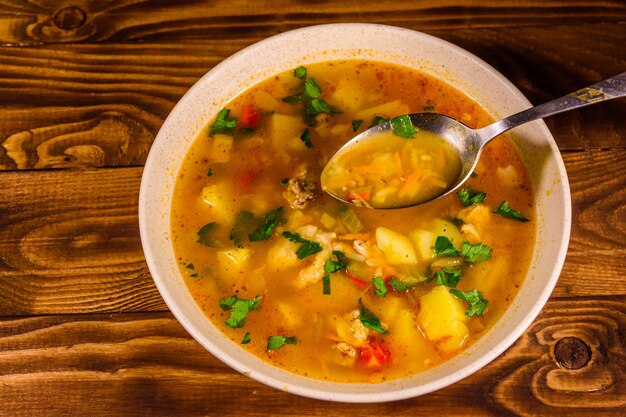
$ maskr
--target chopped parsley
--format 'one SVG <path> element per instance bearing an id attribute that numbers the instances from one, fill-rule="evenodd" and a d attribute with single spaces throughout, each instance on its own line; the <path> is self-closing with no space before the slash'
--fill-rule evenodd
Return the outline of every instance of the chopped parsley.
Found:
<path id="1" fill-rule="evenodd" d="M 248 237 L 251 242 L 256 241 L 261 241 L 266 240 L 270 238 L 276 226 L 282 221 L 280 217 L 283 211 L 282 206 L 269 212 L 263 217 L 263 221 L 261 226 L 249 233 Z"/>
<path id="2" fill-rule="evenodd" d="M 313 146 L 312 142 L 311 141 L 309 129 L 307 127 L 300 136 L 300 138 L 307 148 L 312 148 Z"/>
<path id="3" fill-rule="evenodd" d="M 317 98 L 313 98 L 307 103 L 306 110 L 309 115 L 315 115 L 323 113 L 328 114 L 339 114 L 340 112 L 336 109 L 331 106 L 325 101 L 322 99 Z"/>
<path id="4" fill-rule="evenodd" d="M 280 335 L 273 336 L 269 336 L 267 346 L 267 351 L 275 350 L 281 348 L 287 344 L 295 344 L 297 341 L 296 337 L 288 337 Z"/>
<path id="5" fill-rule="evenodd" d="M 217 133 L 233 134 L 232 133 L 237 124 L 237 119 L 234 117 L 230 117 L 230 110 L 226 108 L 222 108 L 218 113 L 215 121 L 213 125 L 211 126 L 209 135 L 212 136 Z"/>
<path id="6" fill-rule="evenodd" d="M 244 326 L 246 318 L 249 312 L 258 308 L 262 297 L 258 296 L 253 299 L 240 299 L 234 295 L 224 299 L 219 299 L 219 305 L 223 310 L 231 312 L 230 317 L 225 322 L 226 325 L 232 328 L 240 328 Z"/>
<path id="7" fill-rule="evenodd" d="M 246 333 L 243 338 L 241 342 L 241 344 L 249 344 L 251 340 L 250 336 L 250 332 L 246 332 Z"/>
<path id="8" fill-rule="evenodd" d="M 286 186 L 288 184 L 289 180 L 289 178 L 284 178 L 280 181 L 280 185 L 282 186 Z"/>
<path id="9" fill-rule="evenodd" d="M 529 220 L 516 210 L 512 209 L 509 205 L 507 201 L 502 201 L 501 205 L 496 210 L 492 212 L 500 215 L 503 217 L 513 220 L 521 222 L 528 222 Z"/>
<path id="10" fill-rule="evenodd" d="M 293 72 L 293 75 L 295 78 L 302 79 L 306 76 L 307 71 L 305 67 L 304 66 L 300 66 L 296 68 L 295 68 Z"/>
<path id="11" fill-rule="evenodd" d="M 195 269 L 195 267 L 193 263 L 189 263 L 184 266 L 188 269 L 193 270 Z"/>
<path id="12" fill-rule="evenodd" d="M 406 138 L 412 138 L 417 131 L 408 115 L 403 115 L 392 119 L 390 121 L 393 133 L 398 136 Z"/>
<path id="13" fill-rule="evenodd" d="M 234 225 L 230 232 L 229 239 L 234 242 L 237 247 L 242 247 L 244 238 L 246 236 L 255 228 L 256 224 L 256 219 L 254 213 L 247 211 L 243 210 L 238 213 Z"/>
<path id="14" fill-rule="evenodd" d="M 359 318 L 363 325 L 368 328 L 378 333 L 383 334 L 389 333 L 387 329 L 383 328 L 379 319 L 374 313 L 364 306 L 360 297 L 358 301 L 359 305 Z"/>
<path id="15" fill-rule="evenodd" d="M 431 105 L 427 105 L 429 106 L 424 106 L 423 109 L 425 111 L 433 111 L 435 110 L 435 106 Z"/>
<path id="16" fill-rule="evenodd" d="M 355 132 L 359 129 L 363 122 L 363 120 L 359 119 L 352 121 L 352 128 L 353 132 Z"/>
<path id="17" fill-rule="evenodd" d="M 458 191 L 457 194 L 463 205 L 466 207 L 476 204 L 482 203 L 486 199 L 487 194 L 483 192 L 474 190 L 470 187 L 467 187 Z"/>
<path id="18" fill-rule="evenodd" d="M 294 243 L 301 243 L 301 245 L 296 252 L 298 259 L 303 259 L 316 253 L 322 251 L 322 247 L 320 243 L 304 239 L 297 233 L 293 233 L 288 231 L 285 231 L 281 234 L 290 241 Z"/>
<path id="19" fill-rule="evenodd" d="M 217 243 L 214 235 L 219 226 L 217 222 L 210 222 L 199 229 L 197 232 L 198 239 L 197 242 L 206 246 L 212 247 L 216 247 Z"/>
<path id="20" fill-rule="evenodd" d="M 213 172 L 212 168 L 209 168 L 206 175 L 209 177 L 211 177 L 213 174 Z"/>
<path id="21" fill-rule="evenodd" d="M 472 290 L 468 292 L 464 292 L 457 289 L 449 289 L 449 292 L 455 297 L 470 304 L 465 313 L 467 317 L 471 317 L 474 315 L 481 316 L 486 308 L 488 304 L 488 300 L 484 299 L 482 293 L 476 289 L 472 289 Z"/>
<path id="22" fill-rule="evenodd" d="M 377 116 L 379 115 L 375 116 L 370 125 L 369 128 L 382 124 L 388 121 L 389 121 L 389 119 L 382 116 Z"/>
<path id="23" fill-rule="evenodd" d="M 330 295 L 331 293 L 331 287 L 330 276 L 331 275 L 327 274 L 323 276 L 322 281 L 323 291 L 323 295 Z"/>
<path id="24" fill-rule="evenodd" d="M 338 251 L 333 251 L 332 253 L 337 260 L 335 261 L 329 259 L 325 261 L 324 270 L 328 273 L 334 273 L 338 271 L 347 267 L 347 260 L 345 256 L 342 252 Z"/>
<path id="25" fill-rule="evenodd" d="M 309 98 L 312 99 L 318 98 L 321 95 L 322 91 L 320 87 L 319 87 L 314 79 L 315 78 L 309 78 L 305 80 L 304 89 L 304 95 Z"/>
<path id="26" fill-rule="evenodd" d="M 445 269 L 435 272 L 435 285 L 442 285 L 453 288 L 457 285 L 461 278 L 461 270 L 457 269 L 443 268 Z"/>
<path id="27" fill-rule="evenodd" d="M 385 297 L 388 291 L 388 290 L 384 281 L 383 278 L 379 277 L 375 277 L 371 279 L 375 289 L 375 295 L 379 296 L 380 297 Z"/>
<path id="28" fill-rule="evenodd" d="M 492 257 L 492 248 L 488 246 L 481 243 L 475 244 L 471 244 L 464 240 L 462 247 L 461 253 L 467 262 L 471 263 L 475 263 L 485 261 Z"/>
<path id="29" fill-rule="evenodd" d="M 435 252 L 438 256 L 450 256 L 452 257 L 461 255 L 458 251 L 447 237 L 443 236 L 437 236 L 434 248 Z"/>
<path id="30" fill-rule="evenodd" d="M 199 274 L 197 273 L 193 273 L 189 275 L 191 276 L 189 277 L 195 278 L 199 277 Z"/>

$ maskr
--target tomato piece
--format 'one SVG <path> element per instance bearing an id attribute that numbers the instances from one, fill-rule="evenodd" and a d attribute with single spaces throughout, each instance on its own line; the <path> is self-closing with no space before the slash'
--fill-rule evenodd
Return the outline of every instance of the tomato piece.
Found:
<path id="1" fill-rule="evenodd" d="M 344 269 L 344 273 L 349 280 L 353 283 L 359 288 L 363 288 L 368 284 L 364 281 L 363 281 L 350 273 L 347 269 Z"/>
<path id="2" fill-rule="evenodd" d="M 241 120 L 240 126 L 244 128 L 254 129 L 258 127 L 259 123 L 259 113 L 257 109 L 250 105 L 245 107 L 244 108 L 241 116 Z"/>
<path id="3" fill-rule="evenodd" d="M 256 175 L 252 170 L 247 170 L 242 172 L 235 178 L 234 182 L 237 188 L 245 191 L 249 191 L 254 180 Z"/>
<path id="4" fill-rule="evenodd" d="M 377 369 L 381 369 L 391 363 L 391 352 L 386 344 L 373 340 L 367 344 L 357 348 L 358 358 L 359 363 L 368 368 Z"/>

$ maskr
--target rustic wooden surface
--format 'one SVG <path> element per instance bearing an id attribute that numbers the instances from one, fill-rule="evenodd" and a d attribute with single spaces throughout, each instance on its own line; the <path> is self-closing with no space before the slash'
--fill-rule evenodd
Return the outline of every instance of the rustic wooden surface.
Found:
<path id="1" fill-rule="evenodd" d="M 156 132 L 175 103 L 201 75 L 233 52 L 268 36 L 305 25 L 338 22 L 377 22 L 421 30 L 450 41 L 478 55 L 503 73 L 536 104 L 626 70 L 626 2 L 601 0 L 507 1 L 292 1 L 257 2 L 238 0 L 193 1 L 112 0 L 0 0 L 0 416 L 131 416 L 288 415 L 365 416 L 369 415 L 614 416 L 626 414 L 626 100 L 617 101 L 554 117 L 546 121 L 561 150 L 569 176 L 573 202 L 573 230 L 567 259 L 557 286 L 544 310 L 522 338 L 490 365 L 453 386 L 422 397 L 393 403 L 364 405 L 330 404 L 270 389 L 231 370 L 200 347 L 173 318 L 153 285 L 141 251 L 137 220 L 137 199 L 142 167 Z"/>

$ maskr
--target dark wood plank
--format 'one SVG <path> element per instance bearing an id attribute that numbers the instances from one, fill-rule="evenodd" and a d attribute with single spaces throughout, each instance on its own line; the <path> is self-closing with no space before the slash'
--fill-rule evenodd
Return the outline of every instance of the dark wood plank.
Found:
<path id="1" fill-rule="evenodd" d="M 226 41 L 206 40 L 183 43 L 80 45 L 70 45 L 29 48 L 0 47 L 0 170 L 12 169 L 124 166 L 142 165 L 154 136 L 175 103 L 198 78 L 220 61 L 251 42 L 247 40 Z M 475 53 L 504 73 L 536 104 L 568 93 L 626 69 L 626 24 L 603 25 L 485 29 L 431 32 Z M 618 100 L 551 118 L 547 121 L 562 150 L 617 147 L 626 148 L 626 125 L 620 122 L 626 119 L 626 101 Z"/>
<path id="2" fill-rule="evenodd" d="M 0 173 L 0 300 L 0 315 L 17 315 L 164 310 L 165 306 L 153 284 L 143 258 L 137 224 L 137 200 L 141 172 L 140 168 L 74 171 L 20 171 Z M 553 297 L 626 294 L 626 281 L 622 278 L 626 267 L 626 217 L 626 150 L 568 152 L 563 155 L 570 178 L 574 211 L 572 236 L 567 260 Z"/>
<path id="3" fill-rule="evenodd" d="M 250 39 L 260 36 L 264 37 L 297 27 L 325 23 L 348 22 L 366 22 L 390 24 L 424 30 L 444 30 L 479 27 L 553 26 L 561 24 L 581 25 L 590 23 L 623 21 L 626 17 L 626 6 L 621 1 L 593 0 L 582 2 L 574 0 L 555 0 L 539 2 L 514 0 L 505 3 L 454 0 L 443 3 L 433 0 L 416 2 L 404 1 L 346 1 L 318 0 L 313 3 L 290 0 L 251 3 L 243 0 L 229 1 L 221 0 L 209 2 L 197 0 L 188 0 L 174 3 L 154 0 L 137 0 L 75 2 L 67 0 L 31 2 L 24 0 L 1 0 L 0 5 L 0 43 L 21 44 L 118 40 L 142 40 L 194 38 L 223 39 Z"/>
<path id="4" fill-rule="evenodd" d="M 175 416 L 235 415 L 240 416 L 265 416 L 270 409 L 277 414 L 295 416 L 321 415 L 334 416 L 391 415 L 397 416 L 434 415 L 461 416 L 487 415 L 550 416 L 559 415 L 582 416 L 615 416 L 625 413 L 626 387 L 623 370 L 626 365 L 625 347 L 621 331 L 626 325 L 626 297 L 582 298 L 550 301 L 524 336 L 491 364 L 473 375 L 449 387 L 423 397 L 385 404 L 335 404 L 299 397 L 264 386 L 228 368 L 198 345 L 168 313 L 140 314 L 53 316 L 0 320 L 0 414 L 24 416 L 77 415 L 118 416 L 126 415 Z M 557 364 L 556 344 L 574 338 L 589 347 L 590 359 L 581 369 L 571 370 Z"/>

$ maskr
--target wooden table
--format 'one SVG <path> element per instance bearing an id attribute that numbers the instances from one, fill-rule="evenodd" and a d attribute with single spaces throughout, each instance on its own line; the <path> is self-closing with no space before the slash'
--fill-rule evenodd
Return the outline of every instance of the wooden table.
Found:
<path id="1" fill-rule="evenodd" d="M 158 129 L 176 102 L 199 77 L 230 54 L 262 38 L 301 26 L 333 22 L 375 22 L 416 29 L 446 39 L 478 55 L 497 68 L 537 104 L 626 70 L 626 4 L 620 0 L 500 1 L 298 1 L 280 0 L 269 3 L 235 0 L 194 1 L 0 0 L 0 416 L 241 416 L 294 415 L 355 416 L 522 415 L 615 416 L 626 413 L 626 99 L 554 117 L 546 121 L 561 150 L 569 176 L 573 201 L 573 230 L 567 260 L 554 293 L 536 321 L 514 345 L 490 365 L 453 386 L 422 397 L 394 403 L 365 405 L 333 404 L 299 397 L 268 388 L 228 368 L 194 341 L 168 311 L 152 281 L 143 256 L 138 233 L 137 204 L 142 166 Z"/>

